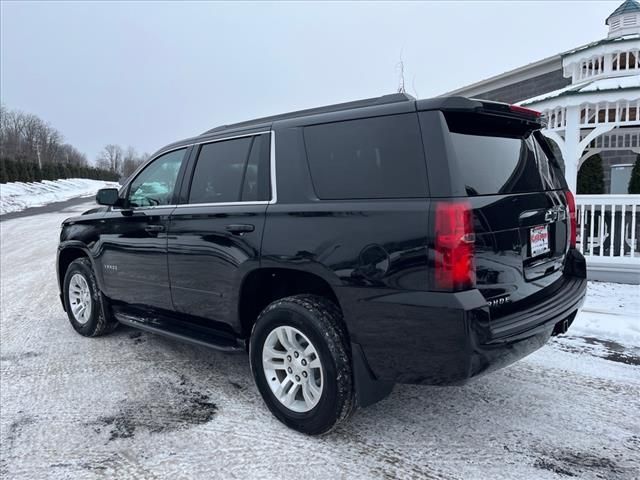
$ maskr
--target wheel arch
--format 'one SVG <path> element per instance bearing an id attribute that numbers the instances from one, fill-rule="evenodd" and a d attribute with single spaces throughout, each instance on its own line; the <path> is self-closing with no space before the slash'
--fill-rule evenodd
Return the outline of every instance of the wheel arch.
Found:
<path id="1" fill-rule="evenodd" d="M 101 277 L 95 267 L 95 263 L 87 247 L 80 242 L 74 242 L 59 246 L 57 261 L 57 274 L 60 290 L 62 293 L 64 279 L 66 272 L 68 269 L 70 264 L 76 259 L 85 257 L 88 258 L 92 265 L 99 287 L 102 288 L 101 281 Z"/>
<path id="2" fill-rule="evenodd" d="M 314 294 L 330 299 L 342 311 L 341 305 L 335 290 L 329 282 L 321 276 L 310 272 L 291 268 L 273 267 L 262 267 L 250 271 L 242 280 L 237 304 L 238 318 L 241 336 L 245 338 L 249 337 L 252 327 L 261 311 L 268 305 L 277 299 L 300 294 Z"/>

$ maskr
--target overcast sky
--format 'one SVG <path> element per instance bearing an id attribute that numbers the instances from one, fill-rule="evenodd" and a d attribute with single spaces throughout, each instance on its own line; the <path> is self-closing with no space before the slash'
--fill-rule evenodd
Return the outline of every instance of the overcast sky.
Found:
<path id="1" fill-rule="evenodd" d="M 93 159 L 107 142 L 151 152 L 171 141 L 197 134 L 214 126 L 292 110 L 392 93 L 398 88 L 399 76 L 397 65 L 402 53 L 407 91 L 421 99 L 433 96 L 607 36 L 604 20 L 621 2 L 569 1 L 496 2 L 318 3 L 111 2 L 15 2 L 1 1 L 1 100 L 5 106 L 36 114 L 60 130 L 68 141 Z"/>

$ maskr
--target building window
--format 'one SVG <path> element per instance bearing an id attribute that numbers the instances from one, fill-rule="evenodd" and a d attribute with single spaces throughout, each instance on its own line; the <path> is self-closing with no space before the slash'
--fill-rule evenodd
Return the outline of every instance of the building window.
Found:
<path id="1" fill-rule="evenodd" d="M 623 164 L 619 165 L 615 165 L 611 166 L 610 185 L 610 194 L 628 194 L 628 187 L 631 176 L 631 173 L 633 166 L 632 164 Z"/>

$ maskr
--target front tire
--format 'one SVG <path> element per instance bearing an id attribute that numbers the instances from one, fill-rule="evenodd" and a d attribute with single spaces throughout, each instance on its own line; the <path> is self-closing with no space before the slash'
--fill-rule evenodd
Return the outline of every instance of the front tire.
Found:
<path id="1" fill-rule="evenodd" d="M 83 257 L 75 260 L 70 264 L 65 274 L 63 286 L 63 296 L 65 304 L 65 308 L 72 326 L 77 332 L 86 337 L 94 337 L 109 333 L 117 327 L 118 322 L 112 318 L 108 305 L 99 288 L 89 259 Z"/>
<path id="2" fill-rule="evenodd" d="M 327 433 L 350 416 L 354 408 L 354 392 L 349 343 L 340 311 L 334 303 L 322 297 L 311 295 L 297 295 L 278 300 L 267 306 L 257 319 L 250 340 L 250 362 L 255 381 L 267 406 L 278 419 L 291 428 L 306 434 L 315 435 Z"/>

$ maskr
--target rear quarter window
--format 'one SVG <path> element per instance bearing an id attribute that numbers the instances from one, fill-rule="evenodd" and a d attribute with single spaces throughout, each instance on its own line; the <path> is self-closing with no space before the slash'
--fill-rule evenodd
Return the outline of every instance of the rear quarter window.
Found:
<path id="1" fill-rule="evenodd" d="M 562 174 L 546 143 L 544 149 L 541 145 L 545 140 L 519 122 L 485 115 L 450 113 L 446 115 L 450 133 L 449 137 L 458 163 L 458 171 L 462 178 L 467 194 L 471 196 L 478 195 L 521 193 L 561 189 L 563 185 L 560 179 Z"/>
<path id="2" fill-rule="evenodd" d="M 338 122 L 309 126 L 304 129 L 304 138 L 312 181 L 317 195 L 321 199 L 409 198 L 427 196 L 427 174 L 420 132 L 416 114 L 406 114 Z"/>

